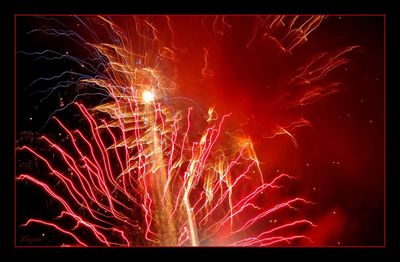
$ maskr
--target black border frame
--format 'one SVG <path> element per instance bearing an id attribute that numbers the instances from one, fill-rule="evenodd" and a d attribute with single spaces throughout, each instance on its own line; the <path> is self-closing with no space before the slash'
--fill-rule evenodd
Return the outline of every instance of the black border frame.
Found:
<path id="1" fill-rule="evenodd" d="M 400 25 L 398 14 L 400 10 L 388 0 L 384 1 L 374 0 L 326 0 L 322 1 L 312 0 L 295 1 L 297 0 L 273 1 L 247 0 L 243 2 L 235 1 L 216 4 L 197 2 L 192 3 L 181 0 L 173 0 L 161 2 L 141 2 L 125 0 L 102 1 L 88 0 L 84 1 L 70 0 L 49 1 L 15 0 L 8 3 L 2 0 L 0 22 L 2 35 L 0 43 L 1 51 L 0 67 L 1 95 L 0 110 L 2 118 L 1 125 L 0 164 L 2 168 L 0 186 L 0 244 L 1 250 L 0 255 L 7 256 L 12 260 L 28 258 L 45 259 L 61 256 L 67 259 L 76 257 L 82 259 L 110 258 L 115 259 L 121 258 L 134 259 L 172 259 L 181 258 L 186 260 L 215 258 L 217 256 L 225 260 L 232 259 L 279 259 L 326 258 L 334 259 L 339 257 L 382 258 L 400 257 L 399 225 L 398 202 L 399 169 L 396 160 L 400 154 L 399 148 L 397 115 L 399 111 L 394 108 L 399 105 L 396 92 L 399 85 L 399 80 L 396 74 L 399 59 L 398 50 L 400 46 L 396 25 Z M 48 14 L 84 13 L 88 14 L 105 13 L 119 14 L 124 13 L 149 13 L 153 14 L 178 13 L 202 14 L 229 13 L 241 14 L 262 13 L 337 14 L 384 14 L 386 18 L 386 247 L 380 248 L 281 248 L 187 248 L 183 249 L 167 248 L 151 249 L 147 248 L 123 249 L 100 249 L 92 248 L 78 249 L 14 248 L 14 196 L 14 129 L 14 18 L 15 14 Z"/>

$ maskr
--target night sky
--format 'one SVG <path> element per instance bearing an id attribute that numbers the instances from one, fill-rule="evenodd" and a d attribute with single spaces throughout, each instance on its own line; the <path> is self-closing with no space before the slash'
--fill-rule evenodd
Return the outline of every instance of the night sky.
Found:
<path id="1" fill-rule="evenodd" d="M 326 16 L 318 27 L 307 36 L 309 40 L 294 48 L 292 54 L 280 54 L 276 45 L 267 41 L 256 42 L 250 49 L 246 47 L 254 32 L 257 22 L 254 16 L 226 16 L 224 22 L 214 23 L 214 17 L 183 16 L 171 18 L 170 25 L 173 30 L 172 42 L 180 50 L 174 75 L 177 87 L 172 96 L 188 98 L 181 105 L 195 105 L 206 112 L 212 105 L 219 114 L 233 113 L 226 131 L 243 130 L 252 138 L 265 177 L 270 177 L 278 172 L 285 172 L 298 178 L 287 194 L 300 194 L 317 203 L 307 210 L 307 215 L 319 226 L 308 233 L 316 245 L 341 246 L 380 246 L 384 244 L 384 22 L 383 16 Z M 17 147 L 26 144 L 40 148 L 40 143 L 35 142 L 37 137 L 44 133 L 57 139 L 60 131 L 47 121 L 53 112 L 74 99 L 82 91 L 73 87 L 63 88 L 56 91 L 34 92 L 48 89 L 56 82 L 29 86 L 35 79 L 56 75 L 66 70 L 79 71 L 79 66 L 74 63 L 62 60 L 47 60 L 23 54 L 23 52 L 38 52 L 49 49 L 79 57 L 86 57 L 90 54 L 79 45 L 63 37 L 28 32 L 38 28 L 45 28 L 57 22 L 35 17 L 17 17 L 17 126 Z M 295 71 L 322 52 L 332 53 L 355 44 L 359 47 L 345 54 L 348 62 L 327 73 L 319 84 L 341 83 L 337 86 L 338 91 L 323 97 L 314 103 L 292 108 L 288 107 L 289 98 L 299 92 L 287 83 Z M 17 184 L 17 245 L 58 245 L 64 241 L 62 235 L 44 227 L 19 228 L 29 217 L 43 217 L 50 218 L 58 215 L 56 207 L 41 190 L 23 182 Z M 39 164 L 28 154 L 17 153 L 17 175 L 22 172 L 44 172 Z M 279 135 L 272 138 L 276 125 L 284 126 L 302 117 L 312 124 L 292 130 L 297 146 L 293 142 L 289 136 Z M 77 32 L 83 33 L 82 25 L 72 16 L 55 18 Z M 77 118 L 76 111 L 68 109 L 55 114 L 73 125 Z M 90 106 L 101 103 L 104 96 L 80 96 L 78 100 Z M 167 35 L 169 30 L 165 23 L 165 16 L 147 18 L 160 26 L 160 31 Z M 131 21 L 126 17 L 114 17 L 115 23 L 122 25 Z M 207 50 L 207 67 L 205 67 L 205 50 Z M 106 38 L 106 33 L 100 31 L 99 36 Z"/>

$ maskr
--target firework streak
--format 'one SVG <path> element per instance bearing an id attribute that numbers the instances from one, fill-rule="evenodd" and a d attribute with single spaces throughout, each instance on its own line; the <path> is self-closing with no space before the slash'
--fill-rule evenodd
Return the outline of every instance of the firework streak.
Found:
<path id="1" fill-rule="evenodd" d="M 50 179 L 19 171 L 16 181 L 27 181 L 41 188 L 61 208 L 57 218 L 31 218 L 19 227 L 26 227 L 35 224 L 52 228 L 65 236 L 71 242 L 62 244 L 68 246 L 262 246 L 312 242 L 305 233 L 316 225 L 298 214 L 303 207 L 313 205 L 311 201 L 301 197 L 272 197 L 295 178 L 289 174 L 264 175 L 250 137 L 224 132 L 224 126 L 232 115 L 218 116 L 212 108 L 200 118 L 196 107 L 178 107 L 169 102 L 169 97 L 176 88 L 174 66 L 178 53 L 186 51 L 174 46 L 174 32 L 170 17 L 156 17 L 164 20 L 170 33 L 169 42 L 149 18 L 135 16 L 127 17 L 131 22 L 123 27 L 104 16 L 88 17 L 75 17 L 83 27 L 90 29 L 89 19 L 99 24 L 109 33 L 110 42 L 100 41 L 93 30 L 92 41 L 87 41 L 74 31 L 49 28 L 35 30 L 31 32 L 70 37 L 92 53 L 96 59 L 86 60 L 48 50 L 36 53 L 25 53 L 47 59 L 68 59 L 78 63 L 87 70 L 87 74 L 67 73 L 78 75 L 78 80 L 60 81 L 56 88 L 78 85 L 81 90 L 95 87 L 98 92 L 106 93 L 107 99 L 98 105 L 89 107 L 83 101 L 67 104 L 79 114 L 82 128 L 70 128 L 66 121 L 53 116 L 50 122 L 57 124 L 66 140 L 63 144 L 47 135 L 40 136 L 39 143 L 53 153 L 53 158 L 29 145 L 18 146 L 17 152 L 29 152 L 48 172 Z M 290 55 L 322 21 L 322 16 L 311 16 L 299 25 L 297 16 L 268 16 L 256 18 L 255 29 L 246 46 L 250 49 L 258 41 L 268 39 L 277 45 L 279 51 Z M 303 67 L 298 69 L 288 83 L 293 86 L 309 86 L 297 97 L 284 104 L 288 108 L 313 103 L 321 97 L 337 91 L 335 83 L 325 86 L 315 84 L 330 71 L 348 61 L 342 55 L 356 47 L 350 47 L 333 54 L 324 53 L 316 57 Z M 286 134 L 296 143 L 290 130 L 310 123 L 301 117 L 285 126 L 276 126 L 272 136 Z M 224 27 L 231 27 L 225 17 L 215 16 L 211 28 L 212 34 L 221 33 Z M 213 77 L 208 65 L 209 51 L 204 47 L 204 66 L 201 70 L 203 76 Z M 273 32 L 279 27 L 282 34 L 279 36 Z M 271 219 L 278 214 L 284 219 Z M 44 21 L 55 20 L 44 17 Z M 61 75 L 50 79 L 60 79 Z"/>

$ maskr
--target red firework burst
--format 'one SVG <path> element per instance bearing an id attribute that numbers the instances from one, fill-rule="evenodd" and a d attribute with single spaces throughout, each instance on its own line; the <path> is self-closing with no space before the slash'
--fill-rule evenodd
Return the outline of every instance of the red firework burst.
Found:
<path id="1" fill-rule="evenodd" d="M 60 108 L 67 108 L 74 118 L 53 117 L 51 121 L 58 126 L 59 136 L 66 138 L 57 141 L 52 134 L 40 136 L 35 145 L 20 145 L 17 149 L 23 160 L 28 152 L 43 175 L 36 175 L 31 168 L 19 167 L 17 180 L 30 182 L 41 188 L 59 209 L 59 214 L 54 218 L 30 218 L 18 227 L 18 231 L 35 223 L 49 227 L 64 235 L 62 246 L 236 246 L 307 245 L 314 243 L 308 234 L 317 225 L 308 218 L 306 211 L 317 204 L 305 197 L 288 192 L 297 175 L 267 170 L 257 156 L 252 140 L 262 130 L 251 130 L 253 126 L 248 124 L 255 118 L 239 111 L 235 104 L 246 84 L 251 85 L 252 77 L 265 77 L 268 81 L 268 98 L 264 102 L 266 111 L 253 113 L 265 115 L 261 136 L 272 139 L 279 135 L 287 135 L 296 147 L 298 145 L 292 130 L 311 123 L 299 113 L 299 109 L 337 91 L 339 82 L 324 80 L 329 72 L 348 62 L 346 54 L 359 46 L 350 46 L 335 52 L 316 54 L 298 67 L 282 62 L 294 55 L 296 51 L 323 22 L 324 16 L 272 16 L 101 16 L 73 17 L 76 27 L 69 29 L 61 20 L 50 17 L 40 18 L 49 25 L 29 32 L 61 37 L 67 37 L 83 47 L 90 55 L 86 59 L 50 50 L 26 54 L 49 60 L 65 59 L 78 64 L 81 71 L 65 71 L 59 75 L 37 79 L 30 86 L 49 80 L 57 85 L 45 91 L 51 93 L 62 88 L 78 93 L 66 103 L 61 97 Z M 215 96 L 224 97 L 225 93 L 207 92 L 227 83 L 236 87 L 231 95 L 232 103 L 224 106 L 216 105 L 204 113 L 200 104 L 215 103 Z M 236 59 L 242 59 L 245 66 L 251 58 L 252 68 L 235 69 Z M 89 97 L 99 92 L 107 98 L 93 105 Z M 238 49 L 225 48 L 232 41 L 238 43 Z"/>

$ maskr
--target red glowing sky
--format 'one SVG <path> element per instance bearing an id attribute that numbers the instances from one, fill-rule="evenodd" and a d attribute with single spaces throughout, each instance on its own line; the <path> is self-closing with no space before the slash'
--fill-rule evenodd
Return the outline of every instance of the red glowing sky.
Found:
<path id="1" fill-rule="evenodd" d="M 321 227 L 314 233 L 317 243 L 328 245 L 383 245 L 384 146 L 384 33 L 383 17 L 351 16 L 331 16 L 326 18 L 315 31 L 310 34 L 308 41 L 293 50 L 292 54 L 275 55 L 277 49 L 272 42 L 265 42 L 250 48 L 246 47 L 256 24 L 254 17 L 244 17 L 240 18 L 227 16 L 225 20 L 231 27 L 227 28 L 220 22 L 214 32 L 206 31 L 198 18 L 172 20 L 175 34 L 174 42 L 177 47 L 190 49 L 189 56 L 183 58 L 177 65 L 185 78 L 181 80 L 179 92 L 184 95 L 200 103 L 204 107 L 213 105 L 220 114 L 229 112 L 233 113 L 234 125 L 239 125 L 250 134 L 266 175 L 278 170 L 300 177 L 301 189 L 294 189 L 307 194 L 319 203 L 314 214 Z M 322 84 L 332 81 L 340 82 L 339 92 L 324 97 L 313 104 L 290 110 L 281 110 L 278 105 L 273 104 L 282 93 L 292 91 L 285 89 L 285 83 L 294 70 L 322 52 L 334 52 L 345 47 L 355 45 L 361 46 L 345 56 L 351 60 L 327 74 Z M 271 135 L 271 129 L 274 124 L 281 124 L 294 119 L 299 115 L 310 121 L 313 125 L 295 129 L 293 133 L 298 143 L 297 149 L 287 136 L 279 136 L 272 140 L 264 137 Z M 203 75 L 199 69 L 205 67 L 204 48 L 208 51 L 208 74 Z M 215 19 L 211 17 L 204 22 L 211 25 Z M 223 32 L 224 36 L 218 35 L 219 30 Z"/>

